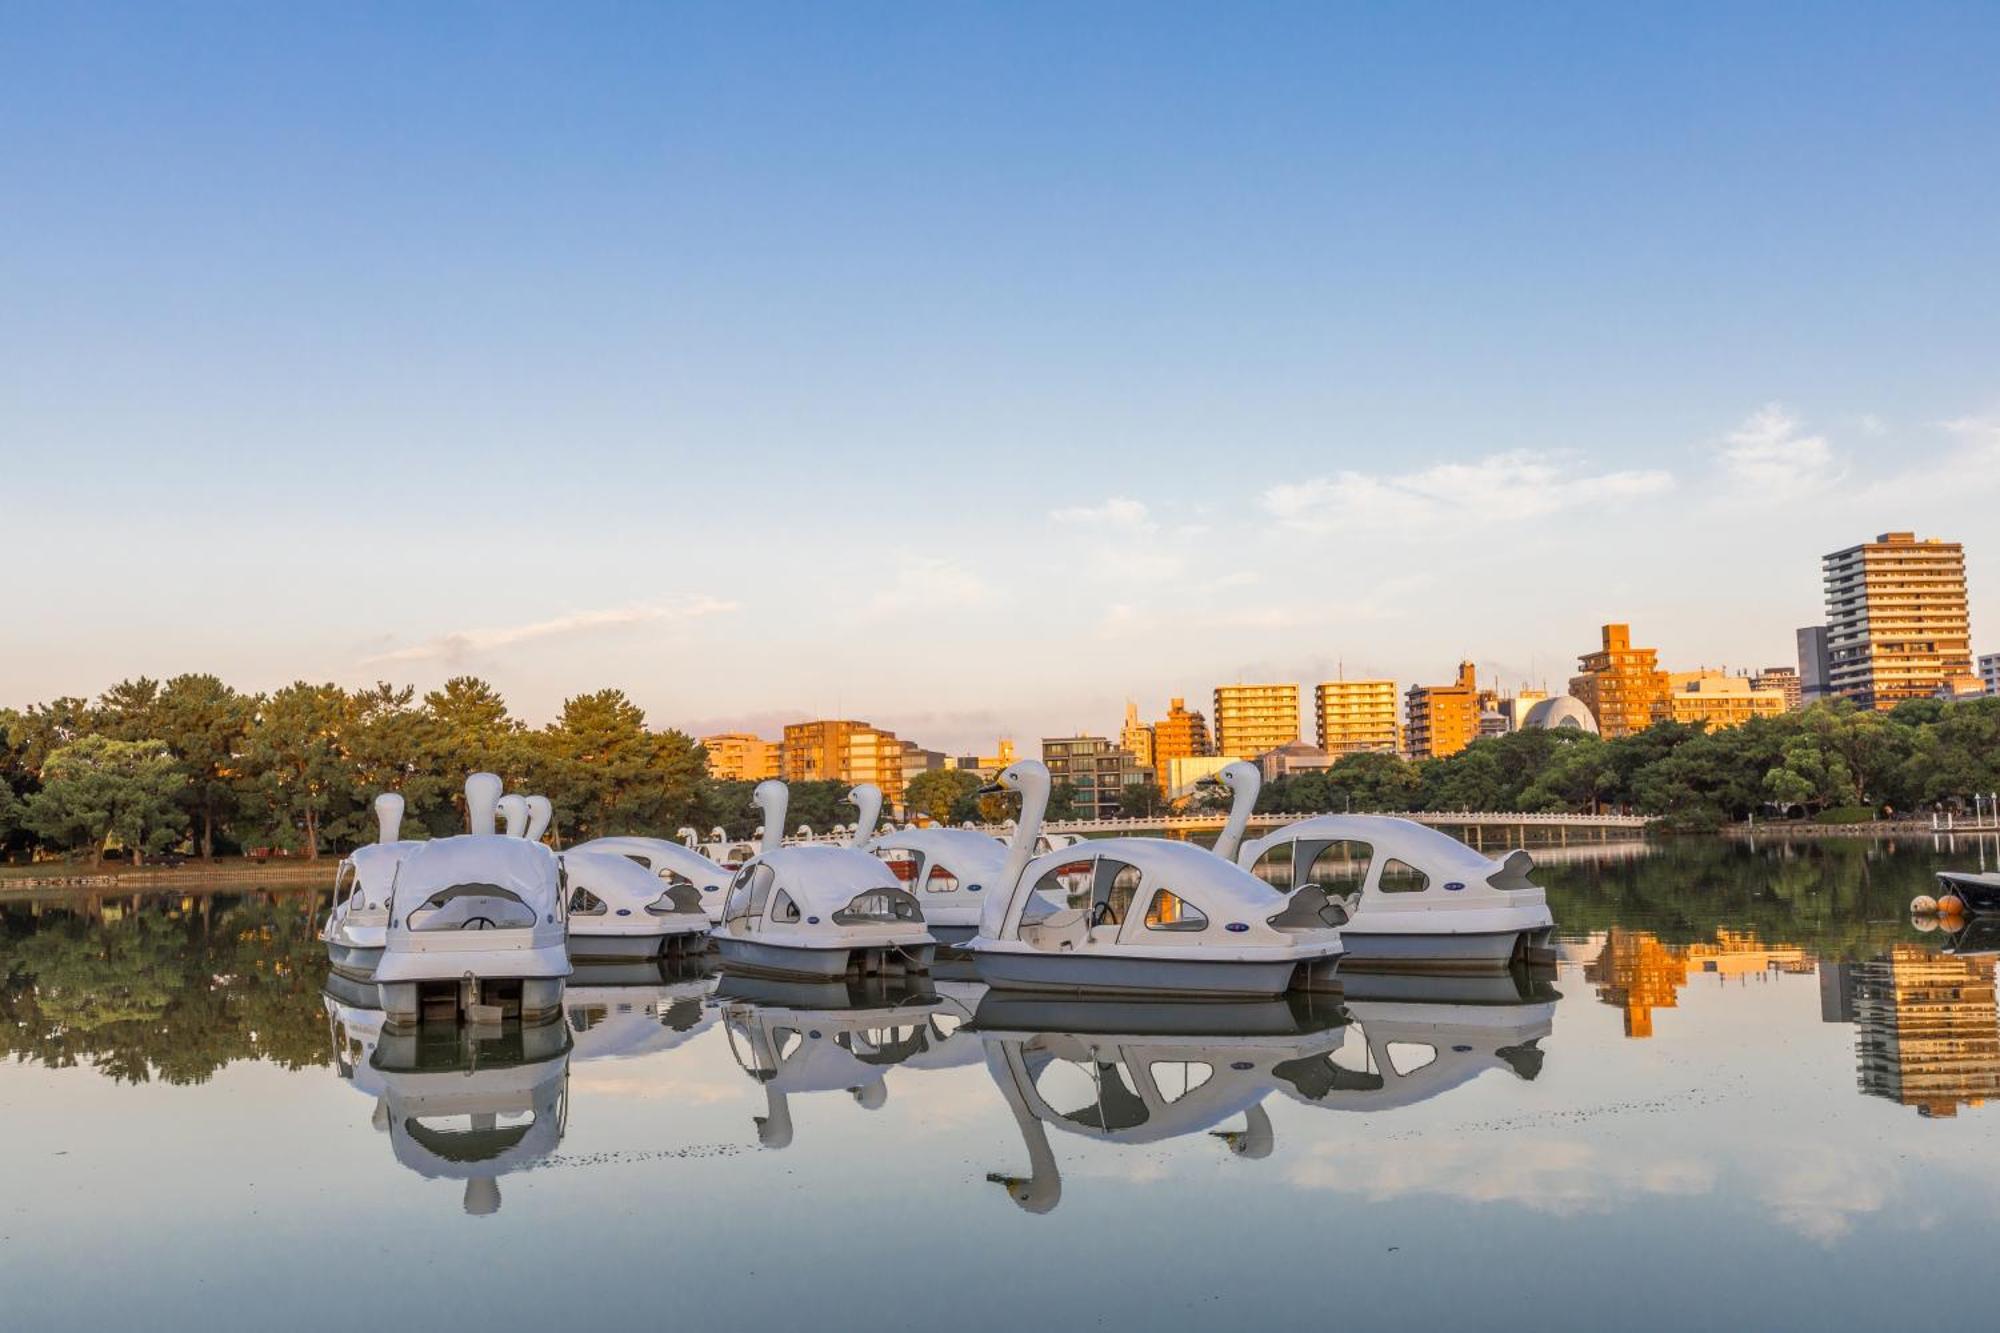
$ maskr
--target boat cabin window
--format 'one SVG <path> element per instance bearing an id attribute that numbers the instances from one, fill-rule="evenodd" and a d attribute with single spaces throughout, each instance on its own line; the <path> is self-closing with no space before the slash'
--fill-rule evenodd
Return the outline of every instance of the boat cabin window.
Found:
<path id="1" fill-rule="evenodd" d="M 698 913 L 702 911 L 699 893 L 690 883 L 669 886 L 657 898 L 647 905 L 647 912 L 657 916 Z"/>
<path id="2" fill-rule="evenodd" d="M 725 920 L 736 920 L 761 914 L 775 880 L 775 873 L 769 865 L 745 866 L 732 883 L 725 909 Z"/>
<path id="3" fill-rule="evenodd" d="M 1036 892 L 1072 908 L 1082 908 L 1089 902 L 1093 862 L 1087 858 L 1055 866 L 1037 880 Z"/>
<path id="4" fill-rule="evenodd" d="M 866 891 L 853 898 L 847 906 L 833 913 L 833 921 L 837 924 L 883 923 L 892 921 L 921 922 L 922 914 L 917 901 L 907 892 L 896 888 L 884 887 Z"/>
<path id="5" fill-rule="evenodd" d="M 1107 857 L 1097 858 L 1092 890 L 1092 924 L 1121 924 L 1129 914 L 1141 880 L 1141 873 L 1135 866 Z"/>
<path id="6" fill-rule="evenodd" d="M 1298 847 L 1300 873 L 1296 882 L 1318 884 L 1332 895 L 1342 895 L 1361 889 L 1372 860 L 1372 846 L 1364 841 L 1348 839 L 1300 843 Z"/>
<path id="7" fill-rule="evenodd" d="M 653 868 L 650 860 L 647 856 L 637 853 L 625 853 L 625 858 L 651 872 Z"/>
<path id="8" fill-rule="evenodd" d="M 959 888 L 959 881 L 957 876 L 943 866 L 933 865 L 924 881 L 925 892 L 940 893 L 956 892 Z"/>
<path id="9" fill-rule="evenodd" d="M 1251 873 L 1267 884 L 1282 892 L 1289 892 L 1293 887 L 1293 859 L 1296 852 L 1295 846 L 1281 843 L 1266 850 L 1258 856 L 1250 869 Z"/>
<path id="10" fill-rule="evenodd" d="M 923 853 L 897 849 L 885 852 L 881 858 L 895 875 L 900 884 L 915 885 L 922 877 L 925 860 Z"/>
<path id="11" fill-rule="evenodd" d="M 1208 928 L 1208 919 L 1197 907 L 1165 889 L 1159 889 L 1153 896 L 1146 911 L 1145 924 L 1148 929 L 1172 932 L 1199 932 Z"/>
<path id="12" fill-rule="evenodd" d="M 1429 887 L 1429 877 L 1422 872 L 1400 860 L 1392 858 L 1384 864 L 1378 886 L 1379 891 L 1386 893 L 1423 892 Z"/>
<path id="13" fill-rule="evenodd" d="M 449 887 L 432 894 L 421 904 L 409 912 L 406 921 L 408 930 L 425 931 L 507 929 L 532 928 L 537 922 L 537 914 L 517 895 L 496 885 L 481 883 L 469 883 Z"/>
<path id="14" fill-rule="evenodd" d="M 358 871 L 351 862 L 343 862 L 338 871 L 333 898 L 333 905 L 336 911 L 343 907 L 359 885 Z"/>
<path id="15" fill-rule="evenodd" d="M 772 922 L 795 923 L 801 920 L 801 912 L 788 893 L 781 890 L 773 898 L 768 915 Z"/>
<path id="16" fill-rule="evenodd" d="M 573 915 L 596 916 L 605 914 L 607 907 L 604 901 L 583 887 L 579 886 L 572 891 L 569 901 L 569 913 Z"/>

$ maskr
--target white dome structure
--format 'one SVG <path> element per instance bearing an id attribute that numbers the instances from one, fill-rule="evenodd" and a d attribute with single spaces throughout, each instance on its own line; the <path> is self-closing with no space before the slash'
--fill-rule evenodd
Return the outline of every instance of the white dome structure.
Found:
<path id="1" fill-rule="evenodd" d="M 1563 729 L 1579 730 L 1592 734 L 1599 733 L 1596 720 L 1585 705 L 1573 696 L 1563 695 L 1545 699 L 1536 703 L 1528 710 L 1521 724 L 1521 730 L 1540 729 L 1552 730 Z"/>

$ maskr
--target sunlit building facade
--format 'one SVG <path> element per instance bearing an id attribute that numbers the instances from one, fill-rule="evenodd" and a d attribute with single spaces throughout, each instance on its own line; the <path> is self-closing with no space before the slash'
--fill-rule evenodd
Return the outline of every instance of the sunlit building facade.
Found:
<path id="1" fill-rule="evenodd" d="M 1715 670 L 1667 674 L 1667 697 L 1654 705 L 1654 720 L 1703 726 L 1712 731 L 1741 725 L 1755 717 L 1774 717 L 1787 711 L 1786 697 L 1781 691 L 1756 689 L 1751 679 Z"/>
<path id="2" fill-rule="evenodd" d="M 1480 713 L 1475 666 L 1471 661 L 1460 662 L 1457 681 L 1448 685 L 1412 686 L 1406 694 L 1406 743 L 1408 757 L 1418 760 L 1443 757 L 1458 753 L 1480 735 Z"/>
<path id="3" fill-rule="evenodd" d="M 830 780 L 852 784 L 875 783 L 892 802 L 903 790 L 904 743 L 893 734 L 862 721 L 836 719 L 787 724 L 783 735 L 782 776 L 789 782 Z"/>
<path id="4" fill-rule="evenodd" d="M 1068 783 L 1075 789 L 1075 809 L 1081 818 L 1117 818 L 1126 787 L 1151 781 L 1154 773 L 1137 763 L 1133 755 L 1104 736 L 1073 736 L 1042 739 L 1042 757 L 1054 784 Z"/>
<path id="5" fill-rule="evenodd" d="M 1803 683 L 1799 672 L 1795 667 L 1776 666 L 1764 668 L 1751 677 L 1751 687 L 1756 690 L 1776 692 L 1783 697 L 1786 712 L 1796 710 L 1803 706 Z"/>
<path id="6" fill-rule="evenodd" d="M 1973 675 L 1963 546 L 1906 532 L 1888 532 L 1871 541 L 1823 557 L 1830 691 L 1868 708 L 1888 709 L 1905 700 L 1934 697 L 1952 678 Z"/>
<path id="7" fill-rule="evenodd" d="M 1120 746 L 1132 755 L 1141 766 L 1151 768 L 1154 763 L 1154 731 L 1152 726 L 1140 721 L 1137 703 L 1128 699 L 1119 739 Z"/>
<path id="8" fill-rule="evenodd" d="M 1629 625 L 1616 623 L 1602 626 L 1600 650 L 1579 657 L 1580 674 L 1571 678 L 1568 691 L 1588 708 L 1598 723 L 1599 733 L 1608 739 L 1629 736 L 1647 728 L 1655 719 L 1655 705 L 1665 702 L 1667 679 L 1658 667 L 1657 650 L 1632 646 Z"/>
<path id="9" fill-rule="evenodd" d="M 1169 766 L 1173 760 L 1209 756 L 1215 753 L 1211 743 L 1206 720 L 1201 712 L 1187 710 L 1184 698 L 1172 698 L 1166 717 L 1152 725 L 1153 766 L 1157 781 L 1163 790 L 1170 790 Z"/>
<path id="10" fill-rule="evenodd" d="M 709 776 L 719 780 L 758 781 L 779 777 L 781 769 L 781 745 L 749 733 L 721 733 L 700 738 L 699 743 L 707 755 Z"/>
<path id="11" fill-rule="evenodd" d="M 1985 693 L 1990 696 L 2000 696 L 2000 653 L 1982 655 L 1978 660 L 1978 673 Z"/>
<path id="12" fill-rule="evenodd" d="M 1213 692 L 1213 715 L 1217 753 L 1246 757 L 1255 757 L 1300 739 L 1300 690 L 1297 684 L 1238 684 L 1216 686 Z"/>
<path id="13" fill-rule="evenodd" d="M 1314 710 L 1318 748 L 1335 757 L 1355 753 L 1397 753 L 1403 748 L 1396 686 L 1393 680 L 1339 680 L 1318 683 L 1314 688 Z"/>

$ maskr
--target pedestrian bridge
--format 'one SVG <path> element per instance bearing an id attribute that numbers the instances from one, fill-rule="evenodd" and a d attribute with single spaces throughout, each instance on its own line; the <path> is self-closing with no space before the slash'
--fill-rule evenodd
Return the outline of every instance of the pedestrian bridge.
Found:
<path id="1" fill-rule="evenodd" d="M 1526 844 L 1534 834 L 1536 841 L 1566 844 L 1573 840 L 1601 842 L 1641 835 L 1649 821 L 1644 815 L 1606 814 L 1411 811 L 1407 812 L 1367 812 L 1407 819 L 1450 832 L 1478 848 L 1489 841 L 1510 846 Z M 1163 836 L 1184 838 L 1199 834 L 1219 833 L 1227 819 L 1226 812 L 1203 812 L 1146 817 L 1052 821 L 1045 823 L 1044 833 L 1094 837 L 1113 836 Z M 1248 822 L 1253 835 L 1324 814 L 1341 812 L 1319 812 L 1312 814 L 1255 814 Z M 985 826 L 987 831 L 1004 838 L 1012 828 L 1011 823 Z"/>

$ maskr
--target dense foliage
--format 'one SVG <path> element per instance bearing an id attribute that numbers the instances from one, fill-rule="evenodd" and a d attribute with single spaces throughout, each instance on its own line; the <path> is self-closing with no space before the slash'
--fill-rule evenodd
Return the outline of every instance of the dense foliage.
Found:
<path id="1" fill-rule="evenodd" d="M 608 834 L 722 826 L 741 837 L 759 822 L 746 785 L 710 782 L 702 749 L 685 733 L 648 728 L 643 712 L 616 689 L 569 698 L 552 724 L 535 730 L 511 716 L 502 698 L 484 681 L 462 676 L 417 700 L 412 688 L 383 685 L 359 691 L 301 681 L 267 695 L 245 695 L 209 675 L 189 675 L 162 683 L 147 679 L 122 682 L 93 702 L 71 697 L 0 713 L 0 836 L 15 853 L 31 848 L 100 857 L 112 849 L 141 857 L 187 840 L 196 852 L 272 847 L 311 857 L 373 837 L 372 796 L 387 789 L 406 795 L 410 836 L 434 836 L 463 830 L 462 781 L 468 770 L 489 769 L 515 789 L 549 794 L 566 841 Z M 834 804 L 842 790 L 828 784 L 800 784 L 791 798 L 794 819 L 823 826 L 838 822 Z"/>

